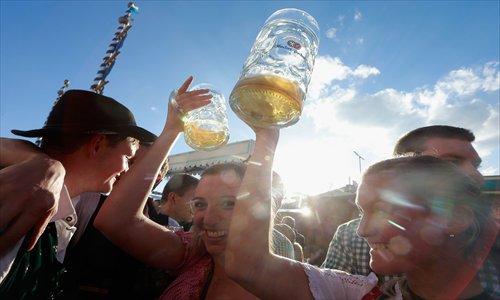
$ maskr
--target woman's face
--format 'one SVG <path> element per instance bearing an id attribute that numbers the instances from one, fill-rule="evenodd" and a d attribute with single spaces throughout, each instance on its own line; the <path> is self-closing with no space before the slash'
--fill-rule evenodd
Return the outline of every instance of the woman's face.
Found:
<path id="1" fill-rule="evenodd" d="M 204 175 L 197 186 L 192 203 L 192 208 L 194 215 L 193 222 L 195 229 L 199 234 L 205 245 L 207 252 L 212 255 L 222 254 L 225 250 L 229 228 L 237 195 L 241 182 L 239 176 L 233 171 L 228 171 L 221 174 Z"/>
<path id="2" fill-rule="evenodd" d="M 392 183 L 391 175 L 383 175 L 379 173 L 366 176 L 359 188 L 356 201 L 361 213 L 361 219 L 358 229 L 358 235 L 364 238 L 370 246 L 370 266 L 376 273 L 387 274 L 409 273 L 417 267 L 424 268 L 440 257 L 438 249 L 444 239 L 444 221 L 440 218 L 431 214 L 428 209 L 418 204 L 411 202 L 405 192 L 393 187 L 398 185 Z"/>

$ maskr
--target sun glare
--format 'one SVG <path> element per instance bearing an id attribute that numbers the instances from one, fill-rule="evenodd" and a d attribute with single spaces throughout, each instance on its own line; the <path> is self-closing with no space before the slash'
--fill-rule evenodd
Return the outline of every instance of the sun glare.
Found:
<path id="1" fill-rule="evenodd" d="M 312 211 L 310 207 L 306 206 L 305 206 L 301 208 L 301 214 L 305 217 L 309 217 L 312 213 Z"/>
<path id="2" fill-rule="evenodd" d="M 275 169 L 282 177 L 287 193 L 299 192 L 309 195 L 315 195 L 345 186 L 349 184 L 349 180 L 357 180 L 359 176 L 359 170 L 357 170 L 357 161 L 352 153 L 352 150 L 346 149 L 327 141 L 300 140 L 290 143 L 281 145 L 276 154 L 275 163 Z"/>

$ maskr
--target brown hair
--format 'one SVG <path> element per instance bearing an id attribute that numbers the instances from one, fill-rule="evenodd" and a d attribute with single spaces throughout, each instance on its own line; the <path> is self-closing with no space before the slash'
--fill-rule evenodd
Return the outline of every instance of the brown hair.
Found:
<path id="1" fill-rule="evenodd" d="M 410 154 L 410 153 L 419 154 L 425 150 L 424 146 L 427 139 L 434 137 L 457 139 L 467 141 L 472 143 L 475 139 L 474 134 L 470 130 L 462 128 L 445 125 L 434 125 L 432 126 L 421 127 L 411 131 L 400 137 L 395 146 L 393 152 L 393 156 L 400 156 Z"/>
<path id="2" fill-rule="evenodd" d="M 168 194 L 172 192 L 176 193 L 180 196 L 182 196 L 189 190 L 196 187 L 198 185 L 199 179 L 187 174 L 178 174 L 173 176 L 172 176 L 164 187 L 160 201 L 161 204 L 164 204 L 168 199 Z"/>
<path id="3" fill-rule="evenodd" d="M 228 171 L 233 171 L 237 174 L 240 179 L 243 179 L 244 175 L 246 171 L 246 165 L 242 163 L 232 162 L 228 162 L 226 163 L 222 163 L 210 166 L 202 172 L 201 177 L 202 178 L 206 175 L 212 175 L 221 174 Z"/>

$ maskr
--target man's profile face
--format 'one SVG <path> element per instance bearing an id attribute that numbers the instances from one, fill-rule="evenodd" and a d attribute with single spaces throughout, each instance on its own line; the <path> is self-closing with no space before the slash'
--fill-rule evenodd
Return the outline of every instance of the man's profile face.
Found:
<path id="1" fill-rule="evenodd" d="M 191 200 L 194 198 L 195 191 L 195 187 L 192 187 L 185 192 L 183 196 L 177 195 L 177 198 L 175 204 L 175 209 L 177 214 L 180 218 L 181 220 L 179 221 L 185 221 L 190 222 L 192 221 L 192 217 L 190 205 Z"/>
<path id="2" fill-rule="evenodd" d="M 96 179 L 100 192 L 106 193 L 111 191 L 114 184 L 118 179 L 120 175 L 128 170 L 129 166 L 129 160 L 133 158 L 137 149 L 137 145 L 127 139 L 113 145 L 108 142 L 104 144 L 102 149 L 99 153 L 99 159 L 98 170 L 96 170 Z"/>
<path id="3" fill-rule="evenodd" d="M 484 180 L 482 175 L 478 169 L 481 163 L 481 159 L 471 143 L 467 141 L 454 138 L 431 137 L 424 143 L 424 151 L 420 154 L 433 156 L 452 162 L 462 169 L 467 174 L 471 177 L 482 187 Z"/>

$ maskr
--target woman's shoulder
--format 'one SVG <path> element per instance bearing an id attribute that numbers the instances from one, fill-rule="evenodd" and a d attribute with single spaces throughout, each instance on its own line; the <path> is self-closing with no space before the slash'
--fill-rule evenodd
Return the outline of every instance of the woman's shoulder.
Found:
<path id="1" fill-rule="evenodd" d="M 190 232 L 175 232 L 186 244 L 186 251 L 182 264 L 174 271 L 169 273 L 178 277 L 167 287 L 160 299 L 200 299 L 200 293 L 204 285 L 211 268 L 211 255 L 202 252 L 199 246 L 197 246 L 192 233 Z"/>
<path id="2" fill-rule="evenodd" d="M 210 265 L 210 257 L 203 249 L 198 240 L 197 242 L 196 235 L 192 232 L 176 231 L 175 233 L 181 240 L 184 245 L 185 249 L 184 256 L 181 262 L 176 269 L 170 272 L 171 273 L 177 275 L 186 271 L 190 269 L 195 265 Z"/>

